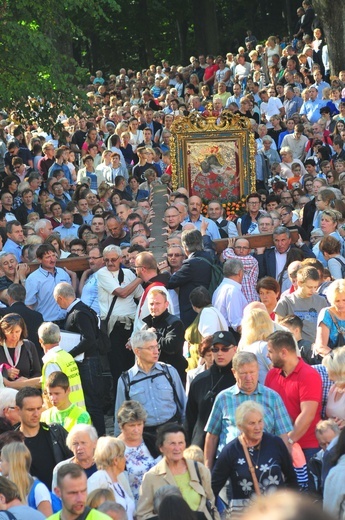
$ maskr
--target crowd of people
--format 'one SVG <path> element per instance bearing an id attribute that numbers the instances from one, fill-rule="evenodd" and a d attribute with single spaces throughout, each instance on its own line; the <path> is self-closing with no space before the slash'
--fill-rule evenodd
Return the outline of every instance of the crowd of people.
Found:
<path id="1" fill-rule="evenodd" d="M 271 36 L 263 46 L 249 30 L 238 55 L 191 57 L 188 66 L 169 66 L 167 61 L 139 72 L 123 69 L 107 78 L 98 70 L 87 86 L 89 109 L 70 118 L 62 112 L 48 134 L 4 111 L 0 112 L 0 442 L 1 453 L 0 518 L 49 518 L 65 520 L 113 518 L 120 520 L 219 519 L 250 515 L 251 497 L 289 488 L 287 495 L 296 505 L 301 503 L 293 491 L 305 491 L 336 519 L 343 519 L 345 490 L 342 477 L 345 455 L 344 369 L 345 363 L 345 100 L 345 71 L 330 77 L 327 45 L 310 0 L 304 0 L 297 13 L 298 21 L 291 45 Z M 203 200 L 183 187 L 172 189 L 170 143 L 174 119 L 195 112 L 220 116 L 224 110 L 249 117 L 256 140 L 256 191 L 246 195 L 246 212 L 230 220 L 224 215 L 224 200 Z M 164 237 L 164 256 L 158 260 L 151 245 Z M 164 222 L 157 222 L 152 202 L 164 208 Z M 114 417 L 114 431 L 106 430 L 106 417 Z M 155 187 L 161 187 L 166 195 L 158 202 Z M 72 270 L 68 258 L 78 259 Z M 263 235 L 254 247 L 255 235 Z"/>

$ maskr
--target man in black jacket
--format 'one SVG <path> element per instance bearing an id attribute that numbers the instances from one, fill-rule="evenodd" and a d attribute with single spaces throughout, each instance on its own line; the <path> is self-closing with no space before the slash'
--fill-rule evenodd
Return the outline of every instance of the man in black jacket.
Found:
<path id="1" fill-rule="evenodd" d="M 191 324 L 197 315 L 193 309 L 189 300 L 189 296 L 193 289 L 201 285 L 208 289 L 211 281 L 212 265 L 213 259 L 203 248 L 203 243 L 202 236 L 199 230 L 195 229 L 191 230 L 186 230 L 182 232 L 181 240 L 187 259 L 183 261 L 181 268 L 172 275 L 168 283 L 168 289 L 174 289 L 179 288 L 179 296 L 180 316 L 186 328 Z M 204 258 L 209 261 L 207 262 L 201 259 Z"/>
<path id="2" fill-rule="evenodd" d="M 191 444 L 195 444 L 204 450 L 205 434 L 204 429 L 210 414 L 216 396 L 222 391 L 234 385 L 236 381 L 232 371 L 232 359 L 236 352 L 237 348 L 237 343 L 231 332 L 224 331 L 222 332 L 216 332 L 213 336 L 211 349 L 214 362 L 210 369 L 198 374 L 192 382 L 188 396 L 185 425 L 188 439 Z"/>
<path id="3" fill-rule="evenodd" d="M 23 285 L 16 283 L 12 283 L 7 290 L 7 300 L 9 304 L 9 307 L 3 308 L 0 309 L 0 318 L 10 313 L 15 313 L 20 315 L 24 319 L 28 333 L 28 339 L 35 344 L 41 365 L 42 365 L 42 357 L 44 354 L 43 350 L 39 342 L 37 330 L 44 321 L 42 314 L 29 308 L 25 305 L 26 291 Z"/>
<path id="4" fill-rule="evenodd" d="M 188 363 L 183 355 L 183 351 L 185 327 L 180 319 L 169 313 L 168 309 L 169 303 L 167 297 L 167 291 L 164 286 L 158 286 L 149 290 L 147 297 L 149 310 L 150 314 L 142 320 L 147 324 L 144 328 L 151 330 L 157 334 L 157 340 L 160 350 L 160 361 L 172 365 L 178 372 L 184 386 L 186 382 L 186 370 Z"/>
<path id="5" fill-rule="evenodd" d="M 315 178 L 313 181 L 313 192 L 314 198 L 310 201 L 304 206 L 302 227 L 307 233 L 309 240 L 310 234 L 314 227 L 319 227 L 314 225 L 316 209 L 316 201 L 318 193 L 321 190 L 319 189 L 327 186 L 326 180 L 321 178 Z"/>
<path id="6" fill-rule="evenodd" d="M 39 214 L 39 219 L 44 218 L 43 212 L 39 206 L 33 202 L 34 200 L 34 192 L 29 188 L 22 191 L 22 198 L 23 202 L 15 211 L 15 215 L 18 221 L 23 225 L 27 223 L 29 213 L 35 212 Z"/>
<path id="7" fill-rule="evenodd" d="M 148 107 L 144 109 L 144 112 L 145 122 L 143 123 L 139 126 L 139 130 L 143 130 L 148 127 L 151 129 L 152 133 L 152 139 L 154 139 L 155 134 L 160 130 L 162 129 L 162 125 L 158 122 L 157 121 L 153 121 L 153 109 L 149 107 Z"/>
<path id="8" fill-rule="evenodd" d="M 90 415 L 94 426 L 100 436 L 105 434 L 105 426 L 102 401 L 103 395 L 103 387 L 102 372 L 97 343 L 98 333 L 98 321 L 96 313 L 77 298 L 74 290 L 72 286 L 65 282 L 57 284 L 54 291 L 54 297 L 58 305 L 63 309 L 67 310 L 65 328 L 67 331 L 80 334 L 80 342 L 69 353 L 74 357 L 84 353 L 84 360 L 77 363 L 83 388 L 86 408 Z"/>
<path id="9" fill-rule="evenodd" d="M 31 454 L 32 460 L 30 474 L 44 483 L 51 490 L 52 476 L 53 470 L 56 464 L 73 456 L 72 452 L 67 448 L 66 443 L 67 433 L 61 425 L 55 424 L 50 426 L 40 422 L 43 403 L 41 392 L 39 389 L 32 387 L 24 387 L 16 394 L 16 404 L 21 423 L 19 429 L 23 434 L 25 438 L 25 443 Z"/>

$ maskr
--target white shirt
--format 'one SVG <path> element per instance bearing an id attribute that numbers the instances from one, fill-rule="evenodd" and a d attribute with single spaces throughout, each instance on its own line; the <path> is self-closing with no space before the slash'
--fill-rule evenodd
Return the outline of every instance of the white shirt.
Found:
<path id="1" fill-rule="evenodd" d="M 298 159 L 303 160 L 305 156 L 305 150 L 306 146 L 309 141 L 307 137 L 303 135 L 301 135 L 299 139 L 295 138 L 294 134 L 288 134 L 284 136 L 281 147 L 285 147 L 287 146 L 291 149 L 293 156 L 294 159 Z"/>
<path id="2" fill-rule="evenodd" d="M 212 300 L 212 305 L 217 308 L 226 320 L 228 327 L 232 327 L 235 331 L 240 326 L 243 316 L 243 311 L 248 302 L 242 292 L 242 288 L 240 284 L 234 280 L 225 277 L 224 279 L 214 293 Z"/>
<path id="3" fill-rule="evenodd" d="M 106 318 L 108 312 L 114 296 L 112 293 L 119 287 L 124 288 L 131 282 L 136 279 L 135 273 L 128 269 L 123 269 L 124 273 L 124 280 L 121 286 L 119 284 L 118 277 L 119 271 L 114 272 L 110 272 L 107 267 L 103 267 L 96 273 L 98 282 L 98 289 L 100 313 L 101 318 Z M 130 295 L 125 298 L 118 297 L 114 306 L 109 322 L 109 330 L 111 331 L 114 325 L 119 317 L 128 317 L 133 320 L 136 312 L 136 305 L 133 298 L 139 299 L 143 292 L 143 290 L 140 284 Z"/>
<path id="4" fill-rule="evenodd" d="M 226 320 L 219 311 L 216 307 L 205 307 L 201 312 L 199 321 L 198 330 L 203 337 L 209 336 L 219 331 L 228 331 L 228 325 Z"/>
<path id="5" fill-rule="evenodd" d="M 278 280 L 279 276 L 283 270 L 284 267 L 286 263 L 287 253 L 280 253 L 276 250 L 275 249 L 276 268 L 276 280 Z"/>
<path id="6" fill-rule="evenodd" d="M 272 116 L 276 115 L 280 115 L 280 109 L 284 107 L 283 106 L 279 98 L 275 97 L 270 97 L 267 102 L 262 102 L 260 106 L 260 110 L 261 114 L 266 116 L 267 121 L 266 125 L 268 129 L 273 127 L 271 123 L 269 121 Z"/>
<path id="7" fill-rule="evenodd" d="M 133 497 L 126 474 L 123 471 L 118 477 L 118 481 L 114 484 L 108 474 L 105 470 L 99 470 L 90 476 L 87 482 L 87 489 L 89 494 L 96 489 L 108 489 L 112 490 L 115 496 L 116 502 L 122 505 L 126 511 L 128 520 L 132 520 L 135 513 L 135 505 Z"/>

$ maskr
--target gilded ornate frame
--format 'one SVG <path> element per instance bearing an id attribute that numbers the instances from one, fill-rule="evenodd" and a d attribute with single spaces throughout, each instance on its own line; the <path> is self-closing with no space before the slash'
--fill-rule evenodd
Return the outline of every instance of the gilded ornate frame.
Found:
<path id="1" fill-rule="evenodd" d="M 196 112 L 184 117 L 178 117 L 174 120 L 171 130 L 170 146 L 172 170 L 172 188 L 185 187 L 190 194 L 198 194 L 194 191 L 191 179 L 191 170 L 199 166 L 206 157 L 200 157 L 196 166 L 190 163 L 190 156 L 195 155 L 200 148 L 212 151 L 228 147 L 236 150 L 236 163 L 238 167 L 234 181 L 236 196 L 230 198 L 236 199 L 238 195 L 246 195 L 256 190 L 255 155 L 255 140 L 254 133 L 251 129 L 251 124 L 248 118 L 224 110 L 220 117 L 212 115 L 205 117 Z M 221 198 L 221 196 L 205 197 L 201 195 L 202 199 Z M 223 162 L 224 168 L 229 166 Z M 205 180 L 208 174 L 204 172 Z M 195 153 L 191 153 L 195 147 Z"/>

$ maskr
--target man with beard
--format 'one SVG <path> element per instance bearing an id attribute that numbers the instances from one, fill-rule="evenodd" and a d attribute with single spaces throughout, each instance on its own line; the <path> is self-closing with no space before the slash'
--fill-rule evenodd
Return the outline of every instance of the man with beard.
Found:
<path id="1" fill-rule="evenodd" d="M 295 442 L 299 443 L 308 461 L 319 449 L 318 441 L 315 435 L 315 426 L 321 418 L 322 388 L 321 377 L 316 371 L 297 356 L 295 344 L 292 333 L 283 331 L 276 331 L 268 337 L 268 356 L 274 366 L 266 376 L 265 386 L 277 392 L 281 397 L 294 425 L 292 430 L 288 432 L 288 441 L 292 446 Z"/>

